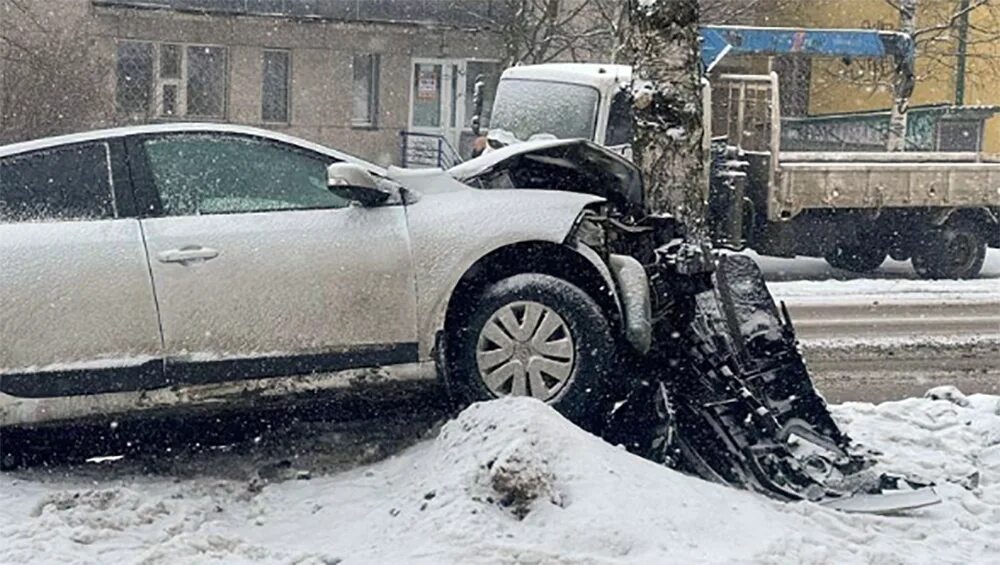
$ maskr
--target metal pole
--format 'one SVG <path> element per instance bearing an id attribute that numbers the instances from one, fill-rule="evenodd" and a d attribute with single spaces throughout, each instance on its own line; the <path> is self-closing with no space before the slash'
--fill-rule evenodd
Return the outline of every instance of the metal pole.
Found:
<path id="1" fill-rule="evenodd" d="M 909 101 L 913 86 L 914 76 L 905 76 L 912 72 L 912 67 L 904 61 L 900 60 L 899 57 L 912 57 L 914 54 L 897 54 L 894 90 L 887 135 L 887 151 L 905 151 L 907 129 L 907 113 Z M 917 0 L 900 0 L 899 6 L 900 20 L 900 30 L 912 38 L 916 30 L 916 22 Z"/>
<path id="2" fill-rule="evenodd" d="M 964 105 L 965 99 L 966 66 L 968 45 L 969 13 L 970 0 L 961 0 L 959 9 L 961 14 L 958 24 L 958 36 L 957 55 L 955 81 L 955 105 Z"/>

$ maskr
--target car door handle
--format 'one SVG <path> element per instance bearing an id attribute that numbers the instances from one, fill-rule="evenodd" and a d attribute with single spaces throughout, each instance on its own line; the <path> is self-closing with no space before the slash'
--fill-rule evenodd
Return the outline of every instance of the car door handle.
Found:
<path id="1" fill-rule="evenodd" d="M 179 249 L 166 250 L 158 254 L 159 261 L 165 263 L 178 263 L 185 264 L 200 261 L 206 261 L 217 257 L 220 253 L 216 249 L 198 246 L 186 246 Z"/>

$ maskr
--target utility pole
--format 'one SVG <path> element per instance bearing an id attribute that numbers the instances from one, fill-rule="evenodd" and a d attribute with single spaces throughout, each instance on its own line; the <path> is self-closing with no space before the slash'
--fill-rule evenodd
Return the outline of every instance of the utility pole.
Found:
<path id="1" fill-rule="evenodd" d="M 629 22 L 626 37 L 626 54 L 633 67 L 632 87 L 635 122 L 634 160 L 644 174 L 646 210 L 652 216 L 672 215 L 686 225 L 690 233 L 697 234 L 704 232 L 705 202 L 705 162 L 703 146 L 702 69 L 699 39 L 699 0 L 629 0 L 628 11 Z"/>
<path id="2" fill-rule="evenodd" d="M 909 102 L 914 86 L 914 69 L 912 60 L 908 61 L 897 60 L 893 91 L 893 97 L 887 139 L 887 151 L 905 151 L 905 143 L 907 128 L 907 113 Z M 898 5 L 900 17 L 900 31 L 908 35 L 912 38 L 916 31 L 916 20 L 917 0 L 900 0 Z M 912 52 L 896 56 L 902 58 L 913 57 Z"/>
<path id="3" fill-rule="evenodd" d="M 970 0 L 961 0 L 959 9 L 960 13 L 958 24 L 957 55 L 955 81 L 955 105 L 964 105 L 965 101 L 966 65 L 967 59 L 968 43 Z"/>

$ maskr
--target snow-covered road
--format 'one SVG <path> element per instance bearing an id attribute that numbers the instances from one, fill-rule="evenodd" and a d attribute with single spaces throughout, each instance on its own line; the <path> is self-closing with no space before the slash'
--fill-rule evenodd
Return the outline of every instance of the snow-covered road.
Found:
<path id="1" fill-rule="evenodd" d="M 885 452 L 886 467 L 939 481 L 943 504 L 904 515 L 880 517 L 844 514 L 807 503 L 785 504 L 687 477 L 633 456 L 584 433 L 535 400 L 510 399 L 472 406 L 430 438 L 387 460 L 343 472 L 272 482 L 223 478 L 211 471 L 193 477 L 131 471 L 126 462 L 95 464 L 87 472 L 55 469 L 0 475 L 0 563 L 286 563 L 290 564 L 503 563 L 607 564 L 712 563 L 937 563 L 990 564 L 1000 556 L 1000 397 L 977 396 L 965 407 L 950 402 L 914 399 L 880 405 L 850 404 L 834 407 L 835 416 L 863 443 Z"/>
<path id="2" fill-rule="evenodd" d="M 888 261 L 876 272 L 863 278 L 829 267 L 823 260 L 807 258 L 783 259 L 752 255 L 764 269 L 774 298 L 786 303 L 818 388 L 833 401 L 856 400 L 878 401 L 903 398 L 917 394 L 938 383 L 954 383 L 971 392 L 1000 394 L 1000 251 L 990 249 L 982 277 L 973 280 L 951 281 L 928 281 L 917 278 L 908 263 Z"/>

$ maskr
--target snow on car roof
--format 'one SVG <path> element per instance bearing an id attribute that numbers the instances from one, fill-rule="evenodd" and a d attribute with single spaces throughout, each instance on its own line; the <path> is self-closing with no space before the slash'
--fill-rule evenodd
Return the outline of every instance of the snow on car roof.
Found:
<path id="1" fill-rule="evenodd" d="M 526 65 L 509 68 L 502 75 L 501 79 L 525 79 L 542 80 L 577 83 L 598 86 L 615 85 L 625 81 L 631 81 L 631 67 L 626 65 L 582 63 L 547 63 L 535 65 Z"/>
<path id="2" fill-rule="evenodd" d="M 356 157 L 303 139 L 269 130 L 247 126 L 212 123 L 168 123 L 114 128 L 110 129 L 96 130 L 40 139 L 0 146 L 0 157 L 77 143 L 99 140 L 112 139 L 135 135 L 166 133 L 231 133 L 259 137 L 289 144 L 330 156 L 339 160 L 359 165 L 381 176 L 385 176 L 385 169 Z"/>

